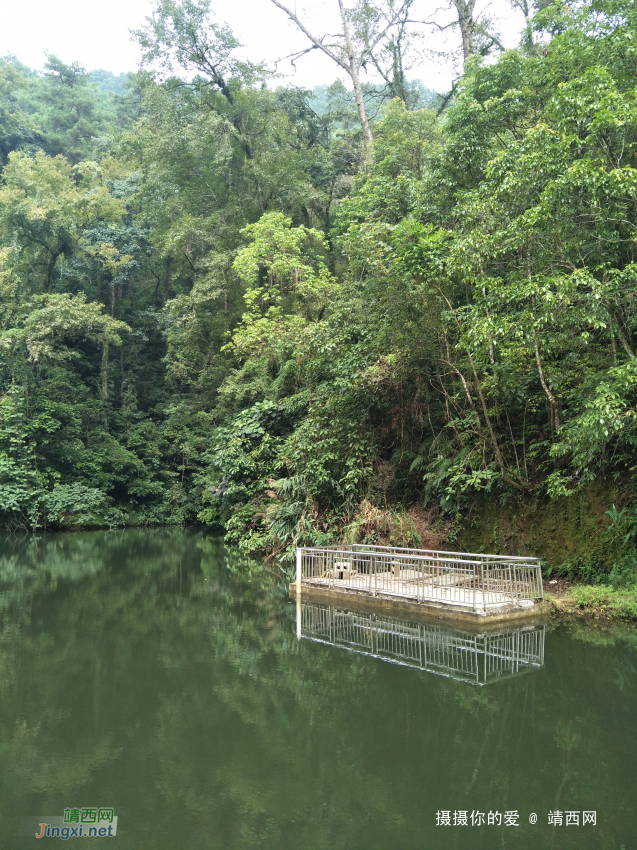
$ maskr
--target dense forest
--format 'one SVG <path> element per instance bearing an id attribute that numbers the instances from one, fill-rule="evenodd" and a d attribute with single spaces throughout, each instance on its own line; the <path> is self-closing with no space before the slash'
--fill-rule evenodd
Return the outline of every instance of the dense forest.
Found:
<path id="1" fill-rule="evenodd" d="M 634 578 L 637 511 L 634 505 L 637 295 L 637 6 L 628 0 L 523 5 L 527 23 L 517 49 L 502 51 L 479 25 L 463 41 L 463 73 L 450 93 L 439 97 L 405 76 L 398 37 L 375 42 L 360 2 L 348 22 L 381 83 L 362 85 L 352 60 L 352 90 L 340 82 L 311 91 L 279 85 L 262 66 L 237 58 L 237 38 L 211 15 L 207 0 L 162 0 L 138 37 L 144 53 L 141 71 L 119 77 L 49 57 L 44 73 L 35 73 L 10 56 L 0 62 L 0 521 L 8 529 L 186 523 L 216 524 L 247 553 L 266 553 L 285 568 L 293 546 L 356 538 L 419 544 L 436 536 L 452 541 L 488 505 L 503 513 L 531 503 L 549 506 L 604 490 L 607 532 L 595 555 L 572 562 L 569 569 L 619 582 Z"/>

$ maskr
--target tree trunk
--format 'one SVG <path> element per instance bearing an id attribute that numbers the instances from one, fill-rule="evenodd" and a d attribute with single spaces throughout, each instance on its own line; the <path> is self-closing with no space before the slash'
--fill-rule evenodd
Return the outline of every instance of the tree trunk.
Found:
<path id="1" fill-rule="evenodd" d="M 50 251 L 49 261 L 47 265 L 46 284 L 46 292 L 50 292 L 52 286 L 56 263 L 59 256 L 63 254 L 63 248 L 59 248 L 55 251 Z"/>
<path id="2" fill-rule="evenodd" d="M 605 304 L 607 310 L 610 317 L 610 325 L 611 339 L 614 353 L 616 358 L 615 345 L 615 332 L 630 360 L 636 360 L 635 355 L 624 333 L 623 333 L 618 320 L 609 304 Z"/>
<path id="3" fill-rule="evenodd" d="M 165 261 L 164 271 L 163 304 L 165 305 L 169 297 L 170 287 L 170 273 L 172 261 L 172 257 L 168 256 Z"/>
<path id="4" fill-rule="evenodd" d="M 106 402 L 108 398 L 108 371 L 109 349 L 109 341 L 107 336 L 105 335 L 103 339 L 103 349 L 101 371 L 101 392 L 103 401 Z"/>
<path id="5" fill-rule="evenodd" d="M 120 403 L 123 404 L 124 394 L 124 382 L 125 378 L 124 365 L 123 343 L 122 345 L 121 343 L 119 353 L 120 379 Z"/>
<path id="6" fill-rule="evenodd" d="M 357 108 L 358 113 L 365 140 L 366 151 L 365 156 L 365 162 L 368 163 L 371 161 L 373 138 L 369 122 L 364 103 L 358 70 L 352 60 L 352 68 L 351 75 L 354 89 Z"/>
<path id="7" fill-rule="evenodd" d="M 463 53 L 463 59 L 465 62 L 474 51 L 474 41 L 476 26 L 476 22 L 473 16 L 475 5 L 475 0 L 468 0 L 468 3 L 463 0 L 452 0 L 458 15 L 458 22 L 461 34 Z"/>
<path id="8" fill-rule="evenodd" d="M 467 355 L 475 381 L 477 391 L 485 421 L 489 435 L 492 448 L 503 480 L 522 492 L 525 489 L 521 481 L 516 481 L 510 476 L 516 474 L 509 470 L 506 464 L 497 439 L 488 411 L 481 384 L 476 367 L 469 349 L 467 349 Z M 434 286 L 446 303 L 452 314 L 460 332 L 462 331 L 462 327 L 449 300 L 440 287 L 434 284 Z M 469 395 L 468 388 L 463 380 L 466 394 Z"/>
<path id="9" fill-rule="evenodd" d="M 537 339 L 534 330 L 533 337 L 536 363 L 541 384 L 549 402 L 550 410 L 550 426 L 556 431 L 560 429 L 561 424 L 558 404 L 546 382 L 543 371 Z"/>
<path id="10" fill-rule="evenodd" d="M 345 39 L 346 50 L 349 66 L 349 73 L 351 77 L 354 91 L 358 114 L 366 144 L 366 152 L 365 161 L 368 163 L 371 159 L 373 138 L 365 108 L 360 80 L 360 64 L 355 54 L 352 46 L 350 32 L 342 0 L 338 0 Z"/>
<path id="11" fill-rule="evenodd" d="M 103 420 L 105 426 L 108 426 L 107 406 L 108 400 L 108 378 L 109 340 L 106 334 L 103 335 L 103 346 L 101 370 L 101 388 Z"/>

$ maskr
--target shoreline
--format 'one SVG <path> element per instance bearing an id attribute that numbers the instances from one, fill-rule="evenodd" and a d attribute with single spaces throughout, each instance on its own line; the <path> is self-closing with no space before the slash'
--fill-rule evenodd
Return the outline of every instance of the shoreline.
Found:
<path id="1" fill-rule="evenodd" d="M 610 585 L 601 584 L 595 585 L 587 584 L 559 577 L 555 579 L 544 578 L 543 582 L 545 597 L 544 613 L 552 618 L 614 622 L 637 623 L 637 585 L 615 588 Z M 70 526 L 63 528 L 38 528 L 37 532 L 16 529 L 0 528 L 0 535 L 9 537 L 38 534 L 74 534 L 86 532 L 107 531 L 144 530 L 148 531 L 163 528 L 187 527 L 210 531 L 213 535 L 223 536 L 222 530 L 217 526 L 210 526 L 203 523 L 195 523 L 173 524 L 160 523 L 156 524 L 127 524 L 115 527 L 95 525 L 82 527 Z M 289 579 L 283 579 L 284 583 L 288 583 Z"/>
<path id="2" fill-rule="evenodd" d="M 558 579 L 544 582 L 545 599 L 549 613 L 552 617 L 610 621 L 637 622 L 637 586 L 618 588 L 603 584 L 593 585 Z"/>

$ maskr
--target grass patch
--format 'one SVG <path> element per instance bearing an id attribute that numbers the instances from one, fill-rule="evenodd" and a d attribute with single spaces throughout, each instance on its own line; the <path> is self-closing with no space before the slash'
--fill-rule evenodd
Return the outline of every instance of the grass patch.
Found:
<path id="1" fill-rule="evenodd" d="M 617 618 L 629 620 L 637 620 L 637 585 L 626 588 L 614 588 L 608 585 L 573 585 L 566 594 L 558 598 L 547 594 L 547 598 L 555 612 L 585 615 L 604 619 Z"/>

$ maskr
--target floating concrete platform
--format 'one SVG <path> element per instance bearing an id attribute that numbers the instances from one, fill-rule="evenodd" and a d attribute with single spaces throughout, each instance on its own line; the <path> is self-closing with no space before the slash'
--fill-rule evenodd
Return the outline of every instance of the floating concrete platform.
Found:
<path id="1" fill-rule="evenodd" d="M 323 601 L 355 600 L 403 613 L 419 611 L 439 617 L 447 617 L 468 622 L 503 621 L 533 618 L 544 612 L 543 591 L 539 561 L 529 558 L 354 545 L 350 546 L 304 549 L 297 549 L 297 580 L 289 586 L 291 594 L 301 593 Z"/>
<path id="2" fill-rule="evenodd" d="M 356 608 L 372 611 L 382 610 L 400 615 L 407 615 L 430 619 L 434 617 L 474 623 L 481 628 L 492 623 L 499 624 L 507 621 L 530 620 L 542 618 L 548 614 L 548 604 L 540 601 L 518 607 L 512 602 L 504 603 L 502 608 L 474 611 L 470 606 L 433 600 L 417 600 L 399 595 L 393 596 L 385 594 L 374 595 L 370 591 L 345 588 L 331 587 L 303 582 L 301 592 L 304 598 L 335 604 L 355 604 Z M 289 584 L 290 599 L 297 595 L 296 581 Z"/>

